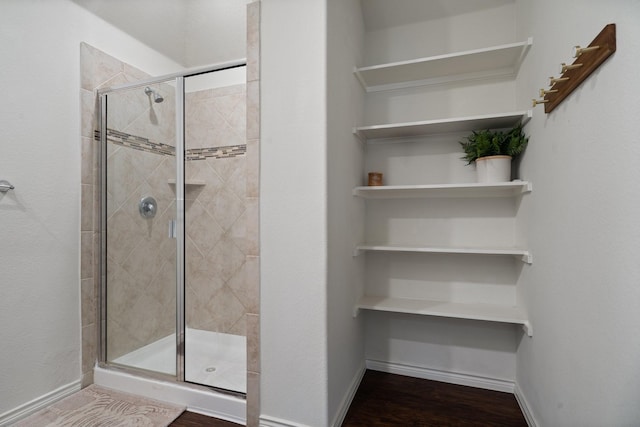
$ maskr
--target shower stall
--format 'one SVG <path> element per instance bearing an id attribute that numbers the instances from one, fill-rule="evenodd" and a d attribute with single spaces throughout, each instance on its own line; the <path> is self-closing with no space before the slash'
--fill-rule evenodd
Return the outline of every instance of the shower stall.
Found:
<path id="1" fill-rule="evenodd" d="M 246 316 L 251 296 L 249 285 L 251 230 L 247 225 L 246 162 L 246 85 L 233 80 L 244 73 L 245 63 L 238 61 L 191 72 L 121 84 L 98 90 L 100 106 L 100 129 L 97 133 L 101 149 L 101 262 L 99 362 L 101 366 L 162 379 L 205 386 L 238 395 L 246 394 Z"/>

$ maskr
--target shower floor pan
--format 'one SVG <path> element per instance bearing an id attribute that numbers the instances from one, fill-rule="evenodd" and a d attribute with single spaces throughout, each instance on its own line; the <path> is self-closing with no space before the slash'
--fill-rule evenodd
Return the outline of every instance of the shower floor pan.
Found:
<path id="1" fill-rule="evenodd" d="M 246 337 L 187 328 L 185 332 L 185 381 L 239 392 L 246 393 Z M 176 342 L 175 333 L 113 360 L 114 363 L 168 374 L 175 375 L 176 355 Z"/>

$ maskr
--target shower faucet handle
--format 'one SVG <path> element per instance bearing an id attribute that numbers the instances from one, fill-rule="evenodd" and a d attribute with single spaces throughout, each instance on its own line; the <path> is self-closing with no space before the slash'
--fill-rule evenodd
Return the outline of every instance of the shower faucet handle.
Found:
<path id="1" fill-rule="evenodd" d="M 15 188 L 12 184 L 5 180 L 0 180 L 0 192 L 6 193 L 7 191 L 12 190 Z"/>
<path id="2" fill-rule="evenodd" d="M 146 219 L 151 219 L 155 217 L 157 210 L 157 203 L 154 198 L 150 196 L 146 196 L 139 201 L 139 212 L 142 217 Z"/>

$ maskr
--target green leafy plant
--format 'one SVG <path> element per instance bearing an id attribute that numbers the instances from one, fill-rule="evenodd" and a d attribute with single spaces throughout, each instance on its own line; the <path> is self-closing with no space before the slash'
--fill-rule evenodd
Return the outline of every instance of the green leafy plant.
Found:
<path id="1" fill-rule="evenodd" d="M 509 131 L 493 130 L 488 130 L 474 131 L 467 137 L 465 141 L 459 141 L 465 154 L 463 158 L 469 165 L 479 158 L 497 155 L 506 155 L 514 158 L 523 152 L 527 145 L 528 140 L 523 131 L 522 126 L 520 123 Z"/>

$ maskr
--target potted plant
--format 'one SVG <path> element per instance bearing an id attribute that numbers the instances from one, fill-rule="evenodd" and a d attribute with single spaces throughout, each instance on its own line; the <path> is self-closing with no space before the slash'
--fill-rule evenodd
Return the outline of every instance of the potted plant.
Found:
<path id="1" fill-rule="evenodd" d="M 465 154 L 462 158 L 469 164 L 476 163 L 477 180 L 482 183 L 491 182 L 503 182 L 510 181 L 511 173 L 511 163 L 513 159 L 523 152 L 527 145 L 528 139 L 523 132 L 522 125 L 520 124 L 508 131 L 496 130 L 488 130 L 474 131 L 465 140 L 460 142 Z"/>

